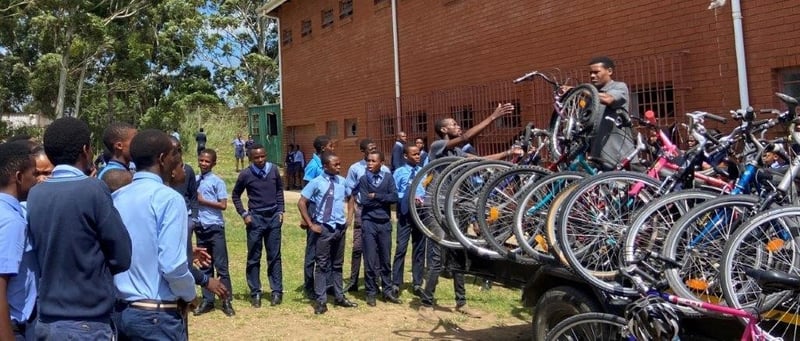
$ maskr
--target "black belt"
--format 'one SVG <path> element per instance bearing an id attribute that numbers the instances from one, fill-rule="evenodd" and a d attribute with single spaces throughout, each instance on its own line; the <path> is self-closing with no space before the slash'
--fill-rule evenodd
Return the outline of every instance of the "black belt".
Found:
<path id="1" fill-rule="evenodd" d="M 177 301 L 169 301 L 147 300 L 139 300 L 135 301 L 131 301 L 126 303 L 130 307 L 142 310 L 155 311 L 164 311 L 166 312 L 179 311 L 179 305 Z"/>
<path id="2" fill-rule="evenodd" d="M 277 210 L 277 209 L 273 210 L 261 210 L 259 211 L 255 210 L 251 211 L 252 214 L 257 215 L 268 218 L 273 216 L 278 213 Z"/>
<path id="3" fill-rule="evenodd" d="M 27 324 L 25 323 L 21 323 L 13 321 L 11 321 L 11 324 L 12 332 L 16 334 L 25 334 L 27 328 Z"/>

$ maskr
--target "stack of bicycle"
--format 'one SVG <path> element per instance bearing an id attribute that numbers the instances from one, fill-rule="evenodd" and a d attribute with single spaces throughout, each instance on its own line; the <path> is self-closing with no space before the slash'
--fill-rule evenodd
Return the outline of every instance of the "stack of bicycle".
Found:
<path id="1" fill-rule="evenodd" d="M 592 85 L 581 85 L 567 90 L 543 74 L 535 72 L 526 76 L 545 80 L 553 87 L 554 110 L 549 131 L 527 127 L 518 143 L 527 153 L 512 162 L 453 157 L 438 158 L 423 167 L 410 186 L 424 189 L 425 195 L 420 202 L 411 197 L 412 216 L 425 235 L 446 247 L 462 249 L 491 259 L 507 259 L 522 263 L 559 263 L 615 299 L 630 299 L 625 317 L 590 314 L 571 317 L 552 329 L 548 338 L 555 340 L 621 339 L 652 340 L 674 340 L 679 336 L 680 316 L 716 314 L 740 318 L 746 326 L 745 337 L 757 340 L 794 339 L 800 322 L 800 214 L 794 182 L 800 172 L 800 133 L 796 132 L 798 99 L 776 93 L 789 110 L 761 110 L 771 117 L 758 121 L 753 109 L 731 112 L 738 125 L 726 135 L 710 133 L 704 126 L 706 120 L 726 121 L 723 117 L 703 112 L 688 113 L 687 131 L 699 143 L 693 148 L 682 152 L 653 121 L 636 119 L 641 128 L 657 132 L 659 139 L 657 157 L 646 166 L 636 156 L 649 148 L 638 135 L 636 150 L 614 165 L 596 162 L 586 156 L 590 139 L 584 124 L 586 117 L 601 110 L 597 92 Z M 790 162 L 785 167 L 773 168 L 760 162 L 762 154 L 770 152 Z M 631 123 L 626 117 L 616 122 L 620 127 Z M 778 139 L 764 140 L 766 132 Z"/>

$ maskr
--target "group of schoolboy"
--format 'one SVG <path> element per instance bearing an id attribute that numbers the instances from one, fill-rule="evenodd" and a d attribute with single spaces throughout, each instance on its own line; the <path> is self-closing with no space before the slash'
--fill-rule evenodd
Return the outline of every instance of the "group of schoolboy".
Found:
<path id="1" fill-rule="evenodd" d="M 103 141 L 112 158 L 99 173 L 94 169 L 89 127 L 82 121 L 71 117 L 54 120 L 44 133 L 42 146 L 26 138 L 0 144 L 0 340 L 98 340 L 188 339 L 187 314 L 196 295 L 195 284 L 203 287 L 203 300 L 195 310 L 195 316 L 213 309 L 215 295 L 222 299 L 222 311 L 229 316 L 235 315 L 230 299 L 232 295 L 222 213 L 227 208 L 227 192 L 224 181 L 213 173 L 217 153 L 211 149 L 198 150 L 199 174 L 195 177 L 192 168 L 183 163 L 182 148 L 177 138 L 155 129 L 141 130 L 124 123 L 112 123 L 104 130 Z M 283 213 L 282 189 L 277 171 L 269 169 L 263 145 L 251 149 L 252 166 L 241 172 L 233 192 L 234 204 L 248 226 L 248 256 L 259 257 L 265 231 L 276 224 L 264 222 L 271 213 L 281 222 Z M 273 304 L 281 304 L 280 238 L 267 244 Z M 260 303 L 259 265 L 248 261 L 247 276 L 254 302 Z M 246 190 L 249 197 L 248 210 L 244 209 L 239 197 Z M 194 231 L 199 247 L 191 247 L 191 235 Z M 272 187 L 262 184 L 273 180 Z"/>

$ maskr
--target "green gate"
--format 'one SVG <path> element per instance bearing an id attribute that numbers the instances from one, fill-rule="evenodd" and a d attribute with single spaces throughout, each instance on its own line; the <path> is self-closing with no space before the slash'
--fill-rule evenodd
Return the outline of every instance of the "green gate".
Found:
<path id="1" fill-rule="evenodd" d="M 248 125 L 249 131 L 255 141 L 265 146 L 267 154 L 268 161 L 278 165 L 284 166 L 285 154 L 282 142 L 283 133 L 282 118 L 279 104 L 269 104 L 265 105 L 248 107 Z"/>

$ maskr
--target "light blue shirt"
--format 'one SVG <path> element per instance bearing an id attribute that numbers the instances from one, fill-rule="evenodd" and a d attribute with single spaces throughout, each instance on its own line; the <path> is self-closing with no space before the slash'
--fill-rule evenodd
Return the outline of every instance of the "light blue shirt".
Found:
<path id="1" fill-rule="evenodd" d="M 196 176 L 198 187 L 198 191 L 205 200 L 217 202 L 228 198 L 226 186 L 223 180 L 213 172 L 209 171 L 208 173 Z M 224 225 L 223 211 L 222 210 L 206 206 L 201 204 L 198 210 L 198 218 L 201 224 L 205 227 L 213 225 Z"/>
<path id="2" fill-rule="evenodd" d="M 325 196 L 328 190 L 331 181 L 327 173 L 322 176 L 318 176 L 302 189 L 301 195 L 315 204 L 316 209 L 315 212 L 310 212 L 313 221 L 320 224 L 334 225 L 335 224 L 343 225 L 346 221 L 345 216 L 345 198 L 350 194 L 345 185 L 345 179 L 339 175 L 335 176 L 334 187 L 334 198 L 331 213 L 330 221 L 320 221 L 323 217 L 325 209 L 324 205 L 325 201 Z"/>
<path id="3" fill-rule="evenodd" d="M 409 189 L 414 179 L 411 175 L 412 171 L 416 168 L 416 172 L 415 176 L 418 175 L 421 168 L 419 165 L 412 167 L 408 164 L 396 170 L 393 174 L 398 193 L 399 213 L 404 214 L 409 213 L 409 208 L 408 195 Z M 425 191 L 421 183 L 415 190 L 415 197 L 421 199 L 425 197 Z"/>
<path id="4" fill-rule="evenodd" d="M 311 159 L 306 167 L 305 167 L 303 180 L 310 181 L 314 179 L 323 173 L 323 169 L 321 159 L 315 152 Z"/>
<path id="5" fill-rule="evenodd" d="M 129 168 L 127 168 L 121 163 L 115 160 L 110 160 L 101 170 L 97 175 L 97 178 L 102 180 L 103 177 L 106 172 L 113 169 L 124 170 L 129 170 Z M 131 166 L 132 162 L 128 164 Z"/>
<path id="6" fill-rule="evenodd" d="M 114 276 L 114 283 L 118 290 L 120 299 L 131 301 L 146 299 L 166 301 L 174 301 L 179 298 L 190 302 L 195 296 L 194 280 L 189 270 L 187 251 L 188 221 L 184 199 L 181 194 L 164 184 L 159 176 L 151 172 L 141 171 L 134 174 L 132 183 L 113 193 L 114 203 L 130 235 L 133 249 L 130 269 Z"/>
<path id="7" fill-rule="evenodd" d="M 358 191 L 359 179 L 366 174 L 367 170 L 366 165 L 366 160 L 361 160 L 351 165 L 348 171 L 345 184 L 348 188 L 349 192 L 355 194 L 355 199 L 357 203 L 361 204 L 360 195 Z M 384 165 L 381 166 L 381 172 L 386 172 L 391 173 L 390 169 Z"/>
<path id="8" fill-rule="evenodd" d="M 10 276 L 7 291 L 7 295 L 10 311 L 11 321 L 26 322 L 32 314 L 37 295 L 35 276 L 38 265 L 34 251 L 30 241 L 27 237 L 27 223 L 24 211 L 17 199 L 5 193 L 0 193 L 0 274 Z"/>

